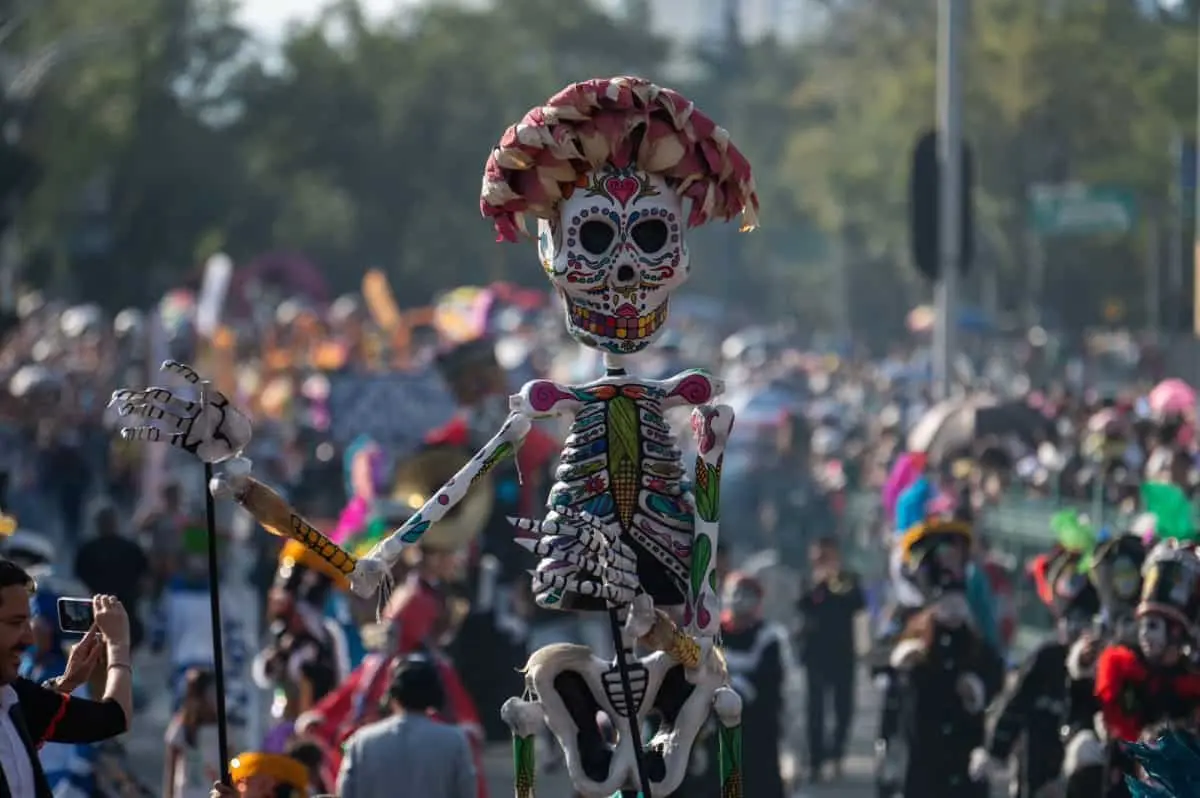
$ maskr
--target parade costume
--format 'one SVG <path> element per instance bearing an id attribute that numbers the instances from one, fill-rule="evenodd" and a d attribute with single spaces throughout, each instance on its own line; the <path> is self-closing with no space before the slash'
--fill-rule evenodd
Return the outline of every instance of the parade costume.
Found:
<path id="1" fill-rule="evenodd" d="M 952 497 L 941 494 L 927 477 L 918 476 L 900 494 L 895 503 L 894 539 L 890 554 L 889 571 L 896 600 L 889 626 L 882 631 L 885 640 L 900 632 L 906 621 L 922 608 L 927 600 L 920 587 L 911 580 L 906 563 L 906 553 L 914 540 L 923 534 L 927 517 L 946 517 L 956 512 L 956 502 Z M 968 564 L 965 587 L 965 595 L 977 628 L 998 650 L 1002 645 L 1002 638 L 996 616 L 989 575 L 986 570 L 972 562 Z"/>
<path id="2" fill-rule="evenodd" d="M 347 504 L 340 515 L 334 531 L 329 537 L 335 544 L 342 545 L 365 532 L 370 520 L 374 503 L 385 484 L 385 454 L 377 443 L 364 436 L 358 438 L 348 446 L 344 456 L 345 463 Z"/>
<path id="3" fill-rule="evenodd" d="M 965 593 L 971 538 L 970 527 L 961 521 L 930 518 L 910 528 L 899 541 L 905 577 L 927 598 L 927 606 L 910 619 L 891 652 L 886 683 L 883 715 L 876 745 L 878 760 L 877 782 L 879 795 L 909 798 L 967 798 L 987 795 L 987 783 L 973 778 L 969 770 L 972 751 L 984 741 L 984 709 L 1003 686 L 1004 661 L 973 624 Z"/>
<path id="4" fill-rule="evenodd" d="M 341 745 L 356 730 L 383 717 L 393 666 L 398 659 L 416 653 L 423 653 L 433 661 L 441 678 L 446 704 L 436 715 L 439 720 L 459 726 L 469 738 L 476 757 L 479 781 L 479 798 L 487 798 L 486 783 L 479 759 L 482 753 L 483 733 L 475 703 L 463 684 L 452 661 L 441 649 L 449 621 L 448 596 L 444 585 L 423 576 L 419 563 L 414 566 L 389 602 L 384 619 L 388 635 L 382 651 L 369 654 L 356 669 L 297 723 L 304 735 L 318 743 L 325 752 L 326 782 L 333 784 L 341 761 Z M 437 534 L 431 534 L 421 549 L 448 542 Z M 383 517 L 395 518 L 397 509 Z"/>
<path id="5" fill-rule="evenodd" d="M 751 577 L 734 573 L 727 577 L 724 590 L 725 604 L 721 626 L 723 650 L 732 685 L 743 701 L 742 727 L 745 734 L 755 741 L 743 754 L 744 793 L 755 798 L 781 798 L 785 794 L 780 772 L 781 743 L 787 711 L 787 676 L 791 669 L 791 650 L 786 631 L 780 624 L 762 620 L 763 586 Z M 718 753 L 715 737 L 712 741 L 711 761 L 717 761 Z M 712 794 L 719 794 L 717 780 L 711 779 Z"/>
<path id="6" fill-rule="evenodd" d="M 1188 717 L 1200 704 L 1200 674 L 1183 655 L 1183 650 L 1195 642 L 1194 620 L 1200 613 L 1200 562 L 1193 548 L 1179 545 L 1175 540 L 1160 542 L 1150 553 L 1145 563 L 1141 602 L 1137 605 L 1138 643 L 1136 647 L 1119 643 L 1107 647 L 1097 660 L 1095 694 L 1099 701 L 1106 729 L 1113 738 L 1131 741 L 1136 740 L 1147 726 L 1161 721 Z"/>
<path id="7" fill-rule="evenodd" d="M 287 541 L 281 551 L 277 573 L 270 595 L 268 614 L 271 642 L 256 656 L 253 669 L 256 681 L 261 688 L 274 690 L 277 696 L 271 712 L 279 724 L 268 736 L 268 746 L 273 749 L 281 748 L 275 738 L 286 742 L 296 718 L 310 709 L 349 674 L 349 665 L 346 642 L 340 625 L 324 614 L 335 580 L 322 571 L 326 564 L 297 541 Z"/>
<path id="8" fill-rule="evenodd" d="M 555 732 L 576 790 L 589 798 L 621 792 L 665 798 L 683 782 L 693 741 L 712 710 L 721 722 L 723 794 L 741 798 L 741 700 L 731 688 L 715 638 L 721 622 L 714 567 L 718 540 L 720 470 L 734 415 L 728 407 L 710 405 L 725 386 L 700 369 L 652 382 L 627 373 L 625 357 L 647 348 L 665 328 L 671 295 L 690 275 L 686 228 L 743 215 L 745 230 L 756 226 L 757 200 L 749 164 L 721 129 L 679 94 L 639 78 L 622 77 L 572 84 L 506 131 L 486 164 L 480 205 L 502 241 L 519 241 L 528 216 L 538 219 L 537 258 L 563 302 L 566 329 L 579 343 L 605 353 L 606 374 L 584 386 L 534 380 L 509 399 L 509 416 L 483 447 L 404 524 L 361 560 L 347 555 L 248 472 L 248 460 L 233 460 L 214 481 L 214 493 L 242 503 L 268 531 L 300 540 L 349 577 L 357 593 L 371 595 L 384 585 L 399 557 L 468 497 L 470 488 L 523 444 L 536 419 L 570 418 L 571 426 L 543 519 L 515 518 L 516 542 L 541 559 L 533 576 L 533 597 L 545 609 L 607 611 L 617 656 L 605 661 L 583 646 L 552 645 L 533 653 L 526 665 L 526 695 L 506 703 L 503 714 L 513 730 L 518 795 L 533 794 L 533 737 L 544 724 Z M 120 412 L 146 421 L 122 432 L 128 439 L 166 441 L 213 464 L 239 456 L 251 436 L 249 421 L 220 393 L 207 387 L 199 402 L 186 401 L 165 387 L 114 393 Z M 699 451 L 691 485 L 665 412 L 689 406 Z M 599 710 L 613 719 L 617 744 L 606 744 L 594 720 Z M 641 745 L 641 727 L 652 712 L 662 720 L 649 746 Z M 173 364 L 167 369 L 202 384 L 192 369 Z M 637 642 L 651 653 L 635 659 Z"/>
<path id="9" fill-rule="evenodd" d="M 1126 779 L 1131 798 L 1188 798 L 1200 794 L 1200 741 L 1194 731 L 1172 731 L 1152 742 L 1134 743 L 1126 746 L 1126 753 L 1144 770 L 1146 778 L 1138 779 L 1131 776 Z"/>
<path id="10" fill-rule="evenodd" d="M 1136 612 L 1142 589 L 1142 569 L 1148 553 L 1141 537 L 1131 534 L 1120 534 L 1099 542 L 1089 551 L 1084 548 L 1076 569 L 1087 574 L 1099 600 L 1100 608 L 1091 628 L 1069 646 L 1066 659 L 1068 690 L 1072 702 L 1064 729 L 1065 750 L 1062 770 L 1068 791 L 1074 794 L 1097 794 L 1108 775 L 1106 768 L 1110 762 L 1109 749 L 1097 730 L 1100 707 L 1095 691 L 1097 656 L 1109 645 L 1137 646 L 1137 625 Z"/>
<path id="11" fill-rule="evenodd" d="M 1059 542 L 1051 552 L 1038 556 L 1030 568 L 1039 597 L 1056 618 L 1057 638 L 1044 643 L 1027 658 L 1016 681 L 998 701 L 996 720 L 987 744 L 972 754 L 973 772 L 982 774 L 986 763 L 993 770 L 1017 753 L 1016 793 L 1009 793 L 1022 798 L 1032 798 L 1046 785 L 1058 780 L 1062 771 L 1065 753 L 1063 729 L 1077 730 L 1091 727 L 1095 709 L 1091 680 L 1071 680 L 1067 670 L 1067 656 L 1071 645 L 1089 628 L 1100 607 L 1099 595 L 1084 572 L 1095 535 L 1075 517 L 1067 529 L 1058 528 Z"/>

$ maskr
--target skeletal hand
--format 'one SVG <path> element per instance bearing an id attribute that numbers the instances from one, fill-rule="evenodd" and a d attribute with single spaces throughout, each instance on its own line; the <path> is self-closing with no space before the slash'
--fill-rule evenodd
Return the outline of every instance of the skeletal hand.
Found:
<path id="1" fill-rule="evenodd" d="M 113 393 L 109 405 L 116 406 L 121 417 L 137 417 L 139 424 L 121 428 L 122 439 L 134 441 L 165 442 L 195 456 L 205 463 L 220 463 L 238 455 L 249 443 L 252 433 L 251 423 L 246 415 L 231 403 L 227 397 L 201 378 L 190 366 L 174 361 L 165 361 L 160 370 L 168 374 L 177 375 L 200 389 L 199 401 L 191 401 L 181 398 L 168 387 L 152 387 L 141 390 L 122 389 Z"/>
<path id="2" fill-rule="evenodd" d="M 565 507 L 555 508 L 562 520 L 556 521 L 509 518 L 510 522 L 520 530 L 534 533 L 535 537 L 516 538 L 516 542 L 528 550 L 543 557 L 533 574 L 532 588 L 539 604 L 552 606 L 559 603 L 556 599 L 547 601 L 547 596 L 568 593 L 606 600 L 611 606 L 623 606 L 633 601 L 639 585 L 636 556 L 632 549 L 620 540 L 620 530 L 616 524 L 608 524 L 587 512 Z"/>

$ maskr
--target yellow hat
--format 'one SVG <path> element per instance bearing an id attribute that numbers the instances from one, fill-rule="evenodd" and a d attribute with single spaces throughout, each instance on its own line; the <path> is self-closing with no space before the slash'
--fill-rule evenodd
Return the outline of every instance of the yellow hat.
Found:
<path id="1" fill-rule="evenodd" d="M 962 521 L 946 519 L 929 519 L 910 528 L 898 540 L 903 559 L 906 563 L 910 561 L 914 546 L 919 542 L 929 537 L 940 536 L 959 536 L 969 543 L 973 537 L 971 524 Z"/>
<path id="2" fill-rule="evenodd" d="M 337 587 L 344 590 L 349 588 L 349 582 L 345 574 L 330 563 L 323 559 L 319 554 L 293 538 L 289 538 L 285 542 L 279 557 L 279 569 L 301 567 L 320 573 L 331 579 Z"/>
<path id="3" fill-rule="evenodd" d="M 308 798 L 309 775 L 307 769 L 301 762 L 289 756 L 254 752 L 243 752 L 232 759 L 229 764 L 230 775 L 235 783 L 243 781 L 257 775 L 268 776 L 283 784 L 293 787 L 298 793 L 299 798 Z"/>

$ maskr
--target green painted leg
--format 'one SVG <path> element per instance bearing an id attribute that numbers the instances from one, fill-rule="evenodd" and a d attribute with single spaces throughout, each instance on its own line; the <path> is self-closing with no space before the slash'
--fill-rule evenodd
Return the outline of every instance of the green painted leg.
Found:
<path id="1" fill-rule="evenodd" d="M 742 727 L 739 723 L 731 727 L 720 726 L 719 733 L 721 798 L 743 798 L 742 753 Z"/>
<path id="2" fill-rule="evenodd" d="M 536 765 L 535 748 L 536 735 L 520 736 L 513 734 L 513 752 L 515 783 L 515 798 L 535 798 Z"/>

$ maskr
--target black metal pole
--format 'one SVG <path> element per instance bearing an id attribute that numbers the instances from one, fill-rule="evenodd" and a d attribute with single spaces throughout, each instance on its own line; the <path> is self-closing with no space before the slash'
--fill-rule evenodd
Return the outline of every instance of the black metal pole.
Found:
<path id="1" fill-rule="evenodd" d="M 204 490 L 206 510 L 210 608 L 214 662 L 214 680 L 216 696 L 217 725 L 221 780 L 226 786 L 232 786 L 229 770 L 230 757 L 228 747 L 223 649 L 223 630 L 221 618 L 219 579 L 219 563 L 216 534 L 215 503 L 209 486 L 213 478 L 213 465 L 206 462 L 204 466 Z"/>
<path id="2" fill-rule="evenodd" d="M 641 734 L 640 722 L 637 711 L 638 707 L 634 700 L 628 664 L 625 658 L 621 626 L 616 608 L 609 608 L 608 613 L 617 666 L 626 705 L 628 709 L 629 733 L 631 743 L 634 749 L 636 765 L 643 798 L 652 798 L 650 781 L 645 765 Z"/>

